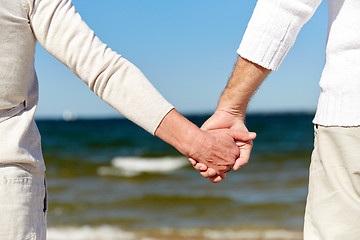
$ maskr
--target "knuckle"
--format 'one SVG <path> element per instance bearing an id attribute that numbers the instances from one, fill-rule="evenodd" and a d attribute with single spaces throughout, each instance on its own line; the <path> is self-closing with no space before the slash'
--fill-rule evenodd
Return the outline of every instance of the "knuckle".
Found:
<path id="1" fill-rule="evenodd" d="M 229 157 L 226 161 L 225 161 L 223 165 L 228 166 L 230 166 L 234 164 L 236 160 L 236 157 L 234 156 Z"/>
<path id="2" fill-rule="evenodd" d="M 229 168 L 229 166 L 220 166 L 219 165 L 218 170 L 224 172 L 222 171 L 227 171 Z"/>

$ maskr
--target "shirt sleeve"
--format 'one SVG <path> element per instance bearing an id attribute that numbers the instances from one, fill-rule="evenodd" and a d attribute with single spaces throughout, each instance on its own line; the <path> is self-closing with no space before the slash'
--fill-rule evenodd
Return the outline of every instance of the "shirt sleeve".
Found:
<path id="1" fill-rule="evenodd" d="M 284 58 L 294 43 L 299 32 L 302 27 L 312 16 L 321 2 L 321 0 L 258 0 L 258 1 L 248 25 L 237 53 L 242 57 L 262 66 L 262 67 L 277 71 Z"/>
<path id="2" fill-rule="evenodd" d="M 94 93 L 117 110 L 127 118 L 153 134 L 164 117 L 173 107 L 160 94 L 147 79 L 139 69 L 120 55 L 113 51 L 106 45 L 99 40 L 91 29 L 89 28 L 76 11 L 70 0 L 34 0 L 30 12 L 30 23 L 35 36 L 41 45 L 51 54 L 69 68 L 81 79 L 85 82 Z"/>

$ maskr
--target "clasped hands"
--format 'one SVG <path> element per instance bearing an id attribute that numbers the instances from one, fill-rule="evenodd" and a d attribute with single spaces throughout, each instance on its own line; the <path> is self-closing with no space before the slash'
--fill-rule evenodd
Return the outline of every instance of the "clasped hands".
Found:
<path id="1" fill-rule="evenodd" d="M 189 154 L 188 158 L 195 169 L 199 171 L 202 176 L 209 179 L 212 183 L 217 183 L 226 178 L 226 173 L 232 169 L 237 170 L 248 163 L 253 144 L 252 140 L 256 139 L 256 134 L 252 132 L 248 132 L 243 120 L 225 111 L 216 111 L 213 116 L 206 121 L 201 128 L 206 134 L 201 135 L 194 141 L 193 152 Z"/>

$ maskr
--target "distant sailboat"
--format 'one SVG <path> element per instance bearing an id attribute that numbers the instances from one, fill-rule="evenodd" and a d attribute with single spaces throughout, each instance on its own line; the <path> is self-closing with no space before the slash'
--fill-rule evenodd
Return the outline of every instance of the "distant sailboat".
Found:
<path id="1" fill-rule="evenodd" d="M 62 115 L 63 120 L 66 121 L 76 121 L 77 119 L 77 114 L 70 111 L 64 111 Z"/>

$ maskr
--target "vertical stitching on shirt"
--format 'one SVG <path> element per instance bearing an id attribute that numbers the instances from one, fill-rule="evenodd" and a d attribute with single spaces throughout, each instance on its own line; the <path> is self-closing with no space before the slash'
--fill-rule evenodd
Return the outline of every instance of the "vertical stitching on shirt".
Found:
<path id="1" fill-rule="evenodd" d="M 266 28 L 265 32 L 266 34 L 264 34 L 261 40 L 262 43 L 263 41 L 263 40 L 267 34 L 269 31 L 269 27 L 270 29 L 271 24 L 269 23 Z M 261 59 L 261 62 L 265 62 L 264 60 L 267 56 L 269 48 L 268 50 L 267 48 L 266 54 L 263 55 Z M 274 14 L 275 16 L 276 11 L 273 11 L 272 14 L 273 15 L 269 18 L 272 19 L 273 19 Z M 282 0 L 277 0 L 276 4 L 274 5 L 278 6 L 280 3 L 278 3 Z M 255 52 L 256 55 L 259 50 L 259 48 L 257 48 L 257 52 Z"/>
<path id="2" fill-rule="evenodd" d="M 290 28 L 292 24 L 292 22 L 290 22 L 287 27 L 286 31 L 283 37 L 279 43 L 279 46 L 283 43 L 287 35 L 289 34 Z M 285 52 L 284 50 L 283 56 L 281 56 L 280 61 L 281 62 L 283 61 L 288 52 L 289 52 L 290 48 L 288 46 L 288 50 L 287 48 Z M 272 58 L 271 60 L 273 60 Z"/>
<path id="3" fill-rule="evenodd" d="M 269 29 L 271 26 L 272 25 L 270 21 L 268 25 L 267 26 L 267 27 L 265 31 L 267 33 L 263 35 L 263 38 L 268 35 Z M 264 59 L 267 58 L 268 52 L 269 49 L 268 48 L 266 54 L 264 54 L 261 60 L 261 62 L 265 62 Z M 275 9 L 278 9 L 279 5 L 280 5 L 282 0 L 277 0 L 275 6 L 276 6 Z M 277 11 L 273 11 L 272 14 L 273 15 L 269 18 L 273 21 L 273 16 L 277 14 Z M 273 55 L 270 61 L 269 60 L 269 65 L 272 65 L 273 63 L 272 64 L 274 57 Z M 272 47 L 270 46 L 273 45 L 273 43 L 270 43 L 272 44 L 268 47 Z M 263 39 L 260 40 L 263 41 Z"/>
<path id="4" fill-rule="evenodd" d="M 290 22 L 282 38 L 279 42 L 277 41 L 271 41 L 271 45 L 268 47 L 273 47 L 274 43 L 277 43 L 276 49 L 279 49 L 279 45 L 280 47 L 282 43 L 283 43 L 285 38 L 288 34 L 291 24 Z M 274 57 L 275 59 L 276 54 L 273 54 L 271 58 L 268 62 L 269 62 L 269 65 L 273 65 Z M 282 0 L 277 0 L 276 4 L 276 8 L 278 10 L 280 5 L 281 5 Z M 274 19 L 274 15 L 277 15 L 277 11 L 274 11 L 271 17 L 272 21 Z M 269 30 L 269 29 L 272 25 L 273 24 L 269 23 L 267 28 L 266 31 L 267 33 Z M 280 62 L 282 61 L 288 51 L 287 49 L 283 55 Z M 267 54 L 263 56 L 262 60 L 264 63 L 264 59 L 268 56 L 266 56 Z M 277 63 L 276 65 L 278 65 Z"/>

